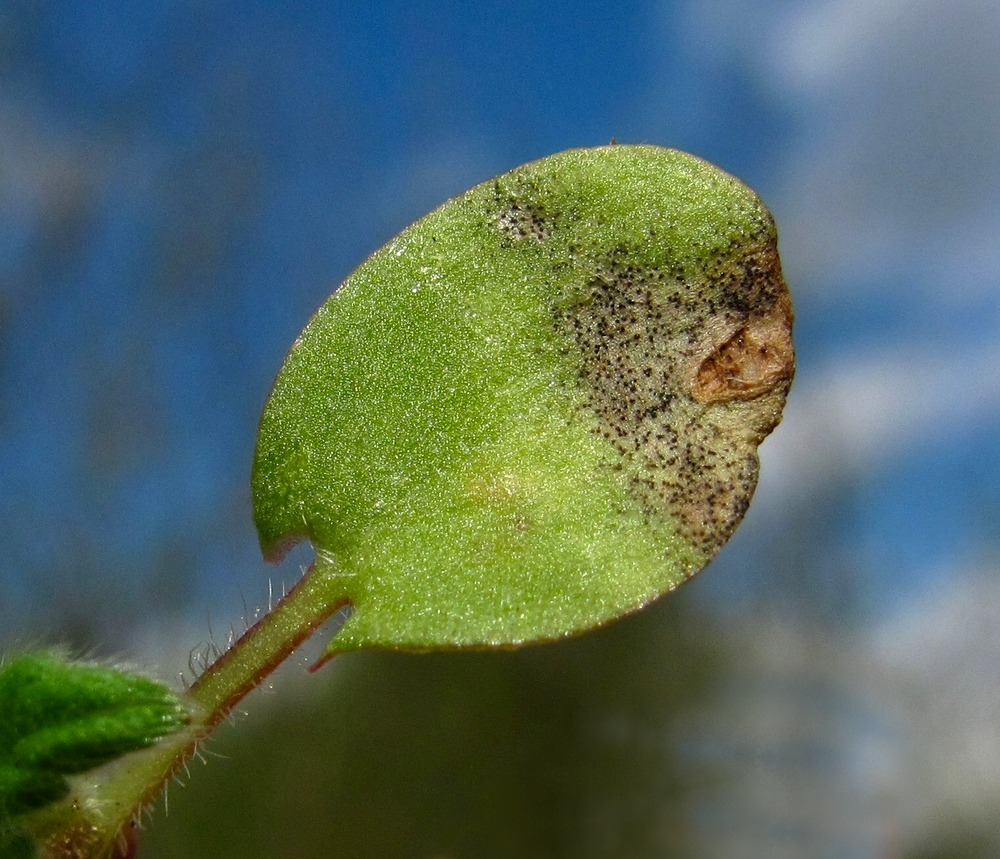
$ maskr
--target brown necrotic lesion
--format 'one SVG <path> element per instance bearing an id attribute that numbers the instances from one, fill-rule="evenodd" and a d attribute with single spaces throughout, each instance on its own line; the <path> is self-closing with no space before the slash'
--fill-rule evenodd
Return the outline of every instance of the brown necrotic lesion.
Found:
<path id="1" fill-rule="evenodd" d="M 739 266 L 716 274 L 716 280 L 727 281 L 722 308 L 738 309 L 733 330 L 724 337 L 705 340 L 711 350 L 699 363 L 691 384 L 691 396 L 700 403 L 723 402 L 732 399 L 751 400 L 790 382 L 794 367 L 794 353 L 791 338 L 792 311 L 776 251 L 770 250 L 747 256 Z"/>
<path id="2" fill-rule="evenodd" d="M 627 474 L 632 492 L 649 515 L 666 515 L 692 544 L 709 554 L 726 541 L 742 518 L 756 485 L 758 472 L 757 445 L 776 426 L 792 376 L 794 360 L 791 338 L 791 310 L 776 251 L 771 244 L 732 250 L 705 271 L 690 272 L 678 265 L 652 269 L 613 260 L 599 267 L 571 305 L 555 312 L 558 326 L 576 345 L 588 411 L 595 417 L 595 429 L 618 453 L 611 466 Z"/>

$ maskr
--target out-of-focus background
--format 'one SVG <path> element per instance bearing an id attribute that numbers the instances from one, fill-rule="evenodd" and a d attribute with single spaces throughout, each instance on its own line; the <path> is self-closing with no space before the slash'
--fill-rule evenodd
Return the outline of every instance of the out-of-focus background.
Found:
<path id="1" fill-rule="evenodd" d="M 349 655 L 311 677 L 296 662 L 204 751 L 212 766 L 193 763 L 189 786 L 174 785 L 142 837 L 144 857 L 832 857 L 994 857 L 1000 854 L 1000 115 L 1000 5 L 980 0 L 646 0 L 634 3 L 170 2 L 87 3 L 6 0 L 0 21 L 0 649 L 58 641 L 176 678 L 268 602 L 268 585 L 294 582 L 305 553 L 274 570 L 259 560 L 247 483 L 257 417 L 284 354 L 312 311 L 367 254 L 444 199 L 517 164 L 572 146 L 645 141 L 691 150 L 745 179 L 774 209 L 797 313 L 798 374 L 784 423 L 763 448 L 763 480 L 746 522 L 712 568 L 644 613 L 572 642 L 507 654 Z"/>

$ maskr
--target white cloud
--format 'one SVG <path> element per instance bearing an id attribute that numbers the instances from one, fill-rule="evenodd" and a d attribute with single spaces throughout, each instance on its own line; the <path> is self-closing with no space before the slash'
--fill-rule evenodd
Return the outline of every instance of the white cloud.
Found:
<path id="1" fill-rule="evenodd" d="M 1000 660 L 1000 629 L 996 622 L 996 608 L 1000 603 L 1000 590 L 995 563 L 975 566 L 962 572 L 952 571 L 939 578 L 953 583 L 921 594 L 878 628 L 869 647 L 882 669 L 880 684 L 887 699 L 895 702 L 908 733 L 907 747 L 917 776 L 908 792 L 913 837 L 954 815 L 963 818 L 952 823 L 983 821 L 991 829 L 1000 792 L 1000 694 L 996 682 L 996 666 Z"/>
<path id="2" fill-rule="evenodd" d="M 953 433 L 1000 411 L 1000 388 L 994 381 L 1000 377 L 1000 342 L 987 349 L 970 347 L 960 350 L 926 350 L 918 342 L 890 349 L 868 351 L 848 360 L 839 358 L 799 379 L 794 387 L 775 444 L 764 446 L 766 461 L 757 503 L 766 503 L 765 499 L 809 496 L 837 475 L 870 473 L 882 467 L 891 467 L 898 456 L 920 445 L 947 444 Z"/>
<path id="3" fill-rule="evenodd" d="M 910 0 L 830 0 L 804 5 L 785 27 L 785 50 L 778 53 L 775 68 L 782 77 L 785 87 L 806 91 L 822 91 L 837 84 L 876 55 L 884 34 L 893 29 L 915 4 Z"/>
<path id="4" fill-rule="evenodd" d="M 901 268 L 915 275 L 912 289 L 980 291 L 1000 274 L 1000 262 L 993 253 L 991 265 L 980 249 L 1000 244 L 1000 221 L 995 216 L 1000 194 L 1000 5 L 971 0 L 943 4 L 930 0 L 835 0 L 806 6 L 788 20 L 762 68 L 769 86 L 803 121 L 807 130 L 788 167 L 783 190 L 774 201 L 794 277 L 805 282 L 839 282 L 847 291 L 860 272 L 878 275 Z"/>

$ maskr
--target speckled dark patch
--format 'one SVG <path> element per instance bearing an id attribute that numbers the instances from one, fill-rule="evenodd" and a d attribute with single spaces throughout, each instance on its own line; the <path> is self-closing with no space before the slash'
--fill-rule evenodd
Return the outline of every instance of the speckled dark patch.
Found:
<path id="1" fill-rule="evenodd" d="M 542 243 L 551 236 L 557 218 L 553 212 L 548 211 L 541 201 L 543 197 L 536 188 L 529 185 L 519 188 L 515 191 L 505 191 L 499 184 L 495 186 L 495 223 L 500 232 L 515 244 L 526 240 L 537 243 Z"/>
<path id="2" fill-rule="evenodd" d="M 769 244 L 742 250 L 735 248 L 706 272 L 687 272 L 677 265 L 669 270 L 650 270 L 613 261 L 598 270 L 577 302 L 557 312 L 557 325 L 571 335 L 582 356 L 581 374 L 598 430 L 623 456 L 614 466 L 627 473 L 634 491 L 649 514 L 667 513 L 695 546 L 709 554 L 727 540 L 745 512 L 756 485 L 758 473 L 757 445 L 777 424 L 792 375 L 791 311 L 775 248 Z"/>
<path id="3" fill-rule="evenodd" d="M 504 209 L 498 219 L 498 227 L 507 237 L 514 241 L 530 240 L 541 242 L 548 238 L 550 230 L 550 221 L 540 209 L 533 207 L 521 206 L 515 203 Z"/>
<path id="4" fill-rule="evenodd" d="M 577 346 L 585 395 L 597 431 L 622 455 L 608 465 L 626 475 L 632 491 L 650 516 L 667 515 L 694 546 L 709 556 L 730 537 L 750 503 L 758 478 L 757 446 L 779 421 L 794 367 L 791 331 L 792 314 L 769 219 L 762 215 L 753 237 L 742 231 L 705 266 L 672 262 L 653 268 L 634 262 L 644 257 L 642 250 L 619 247 L 597 260 L 585 251 L 573 267 L 594 272 L 569 303 L 557 299 L 553 307 L 557 325 Z M 545 190 L 525 183 L 495 187 L 491 219 L 508 242 L 544 245 L 554 238 L 570 213 L 547 211 Z M 658 241 L 650 230 L 649 242 Z"/>

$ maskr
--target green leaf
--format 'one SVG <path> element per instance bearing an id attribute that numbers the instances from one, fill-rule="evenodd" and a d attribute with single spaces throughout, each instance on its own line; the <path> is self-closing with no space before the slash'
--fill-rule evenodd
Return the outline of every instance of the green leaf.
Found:
<path id="1" fill-rule="evenodd" d="M 187 711 L 178 696 L 165 687 L 144 677 L 95 663 L 73 662 L 52 651 L 22 654 L 0 668 L 0 822 L 44 806 L 63 797 L 70 790 L 66 777 L 87 771 L 127 753 L 150 745 L 158 739 L 181 729 L 188 721 Z"/>
<path id="2" fill-rule="evenodd" d="M 34 859 L 36 852 L 35 847 L 29 837 L 15 832 L 4 832 L 0 826 L 0 859 Z"/>
<path id="3" fill-rule="evenodd" d="M 612 146 L 556 154 L 479 185 L 413 225 L 363 263 L 313 317 L 285 360 L 262 417 L 253 472 L 254 514 L 264 553 L 273 560 L 302 538 L 313 541 L 327 606 L 349 599 L 355 611 L 329 648 L 508 645 L 576 633 L 640 607 L 701 569 L 737 527 L 757 483 L 757 446 L 778 422 L 793 373 L 790 302 L 780 270 L 773 219 L 755 194 L 732 177 L 690 155 L 653 146 Z"/>

